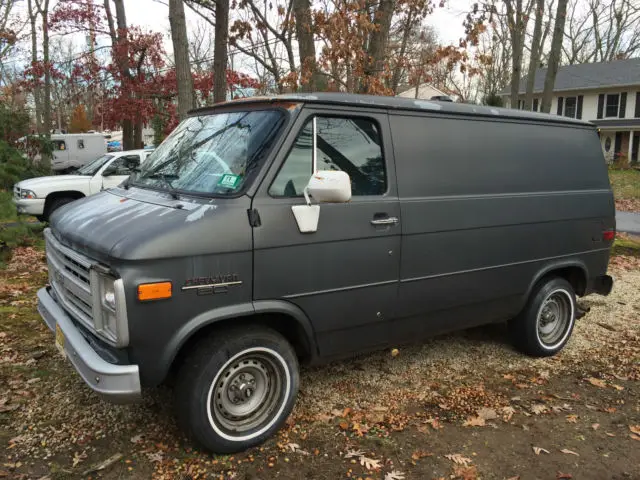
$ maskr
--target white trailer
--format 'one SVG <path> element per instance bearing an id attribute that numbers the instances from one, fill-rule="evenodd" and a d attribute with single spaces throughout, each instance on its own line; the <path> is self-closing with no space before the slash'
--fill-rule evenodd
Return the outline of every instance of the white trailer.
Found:
<path id="1" fill-rule="evenodd" d="M 89 162 L 98 158 L 107 153 L 107 148 L 106 141 L 103 134 L 98 133 L 81 133 L 77 134 L 51 134 L 51 140 L 54 147 L 51 167 L 55 171 L 69 171 L 80 167 Z"/>

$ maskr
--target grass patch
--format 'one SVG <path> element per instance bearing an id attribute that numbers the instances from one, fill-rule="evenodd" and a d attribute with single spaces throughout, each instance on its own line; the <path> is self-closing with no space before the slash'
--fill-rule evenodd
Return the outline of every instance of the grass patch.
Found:
<path id="1" fill-rule="evenodd" d="M 616 170 L 610 169 L 609 174 L 610 182 L 616 199 L 640 199 L 640 171 L 636 170 Z"/>
<path id="2" fill-rule="evenodd" d="M 620 255 L 636 257 L 640 258 L 640 237 L 618 234 L 616 237 L 614 244 L 612 248 L 612 255 L 616 256 Z"/>

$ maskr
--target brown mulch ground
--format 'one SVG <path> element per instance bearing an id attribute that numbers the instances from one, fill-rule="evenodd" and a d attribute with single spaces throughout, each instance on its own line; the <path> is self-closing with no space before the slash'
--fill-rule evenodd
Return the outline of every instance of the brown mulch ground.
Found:
<path id="1" fill-rule="evenodd" d="M 636 257 L 618 256 L 612 262 L 617 286 L 610 297 L 591 296 L 580 301 L 590 312 L 578 322 L 571 341 L 563 353 L 550 359 L 532 359 L 515 352 L 508 343 L 503 325 L 494 325 L 433 339 L 419 346 L 400 347 L 397 357 L 387 351 L 303 371 L 302 384 L 295 412 L 279 434 L 263 446 L 234 456 L 212 456 L 198 451 L 179 432 L 173 421 L 170 390 L 161 388 L 149 393 L 141 405 L 119 406 L 104 403 L 87 388 L 53 346 L 53 338 L 35 312 L 35 292 L 46 280 L 46 265 L 39 249 L 18 249 L 0 277 L 0 478 L 40 479 L 103 478 L 155 478 L 318 479 L 367 478 L 388 480 L 457 478 L 462 479 L 640 479 L 640 266 Z"/>

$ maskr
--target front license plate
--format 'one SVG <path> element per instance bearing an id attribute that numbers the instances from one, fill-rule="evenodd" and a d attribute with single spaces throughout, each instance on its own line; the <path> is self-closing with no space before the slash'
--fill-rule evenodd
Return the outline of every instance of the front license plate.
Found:
<path id="1" fill-rule="evenodd" d="M 61 329 L 58 324 L 56 324 L 55 337 L 55 342 L 56 346 L 60 353 L 64 356 L 66 356 L 64 349 L 65 338 L 63 333 Z"/>

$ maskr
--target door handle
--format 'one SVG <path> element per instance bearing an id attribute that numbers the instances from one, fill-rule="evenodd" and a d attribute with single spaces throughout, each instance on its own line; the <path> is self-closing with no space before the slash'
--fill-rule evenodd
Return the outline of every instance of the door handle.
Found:
<path id="1" fill-rule="evenodd" d="M 387 218 L 383 218 L 375 219 L 371 220 L 371 224 L 376 226 L 383 225 L 394 225 L 398 223 L 399 219 L 396 217 L 385 217 Z"/>

